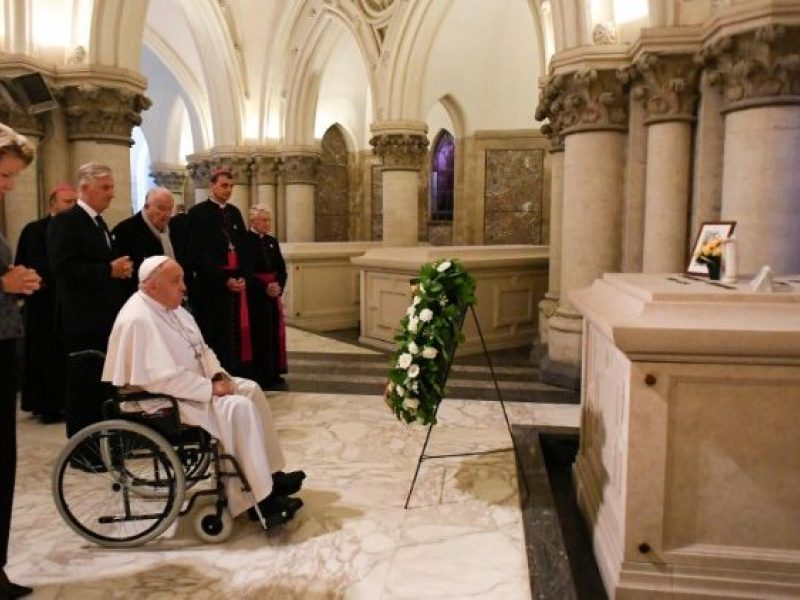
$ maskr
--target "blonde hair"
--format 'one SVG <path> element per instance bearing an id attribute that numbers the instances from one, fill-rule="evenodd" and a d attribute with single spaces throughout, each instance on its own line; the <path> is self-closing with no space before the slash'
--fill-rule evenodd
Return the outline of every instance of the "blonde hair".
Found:
<path id="1" fill-rule="evenodd" d="M 249 210 L 249 218 L 253 218 L 263 214 L 273 218 L 272 210 L 265 204 L 258 204 L 253 206 Z"/>
<path id="2" fill-rule="evenodd" d="M 35 155 L 35 149 L 25 136 L 19 134 L 11 128 L 1 123 L 0 124 L 0 159 L 8 155 L 12 155 L 23 161 L 27 167 L 32 162 Z"/>

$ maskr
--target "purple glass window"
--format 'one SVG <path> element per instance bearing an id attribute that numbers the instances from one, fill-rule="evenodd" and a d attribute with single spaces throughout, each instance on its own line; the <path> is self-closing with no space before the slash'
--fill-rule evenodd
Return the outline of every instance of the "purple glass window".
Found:
<path id="1" fill-rule="evenodd" d="M 441 130 L 435 140 L 432 156 L 430 179 L 430 220 L 440 220 L 453 221 L 454 162 L 454 154 L 455 148 L 453 136 L 445 130 Z"/>

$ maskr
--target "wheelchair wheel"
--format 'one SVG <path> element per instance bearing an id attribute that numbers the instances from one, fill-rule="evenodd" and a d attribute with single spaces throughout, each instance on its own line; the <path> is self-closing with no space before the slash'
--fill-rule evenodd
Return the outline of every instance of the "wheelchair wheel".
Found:
<path id="1" fill-rule="evenodd" d="M 193 512 L 193 524 L 195 532 L 200 539 L 208 543 L 221 543 L 229 539 L 233 531 L 233 519 L 229 512 L 224 507 L 218 512 L 217 502 L 212 500 L 204 502 Z"/>
<path id="2" fill-rule="evenodd" d="M 183 468 L 185 485 L 185 490 L 189 490 L 199 483 L 210 478 L 207 474 L 212 461 L 213 450 L 210 445 L 210 439 L 207 433 L 197 427 L 197 430 L 190 430 L 191 437 L 172 442 L 173 447 Z M 137 485 L 131 487 L 131 493 L 147 498 L 167 497 L 171 492 L 164 484 L 164 480 L 156 480 L 149 482 L 143 481 L 141 474 L 137 479 Z M 111 456 L 111 447 L 107 442 L 101 445 L 102 460 L 107 463 Z"/>
<path id="3" fill-rule="evenodd" d="M 145 543 L 163 533 L 176 519 L 182 508 L 185 489 L 185 478 L 182 464 L 172 446 L 157 432 L 143 425 L 121 420 L 99 422 L 85 428 L 72 437 L 55 462 L 52 483 L 53 496 L 59 514 L 74 531 L 91 542 L 108 547 L 130 547 Z M 150 492 L 159 490 L 158 494 L 140 493 L 144 490 Z"/>

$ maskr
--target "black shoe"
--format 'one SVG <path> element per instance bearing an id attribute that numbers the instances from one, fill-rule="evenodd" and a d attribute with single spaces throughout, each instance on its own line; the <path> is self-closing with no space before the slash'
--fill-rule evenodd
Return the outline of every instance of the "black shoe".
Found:
<path id="1" fill-rule="evenodd" d="M 0 586 L 0 597 L 16 598 L 20 598 L 31 594 L 34 590 L 30 587 L 21 585 L 9 581 L 7 582 L 3 582 Z"/>
<path id="2" fill-rule="evenodd" d="M 280 471 L 272 474 L 274 493 L 284 496 L 289 496 L 300 491 L 302 483 L 307 475 L 301 470 L 288 473 Z"/>
<path id="3" fill-rule="evenodd" d="M 303 505 L 302 500 L 294 498 L 289 498 L 272 494 L 259 503 L 259 508 L 266 522 L 267 527 L 270 528 L 288 522 L 293 518 L 296 511 Z M 259 520 L 255 510 L 252 508 L 248 510 L 248 514 L 251 520 L 255 521 Z"/>

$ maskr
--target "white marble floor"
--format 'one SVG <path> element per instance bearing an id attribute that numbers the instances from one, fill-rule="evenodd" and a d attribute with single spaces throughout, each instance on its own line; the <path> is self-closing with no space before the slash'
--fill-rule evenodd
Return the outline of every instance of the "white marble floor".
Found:
<path id="1" fill-rule="evenodd" d="M 270 399 L 290 468 L 304 468 L 309 476 L 300 495 L 306 505 L 291 524 L 265 533 L 247 520 L 237 520 L 233 537 L 221 546 L 200 543 L 184 519 L 156 541 L 130 550 L 109 550 L 94 546 L 75 535 L 58 517 L 51 497 L 50 480 L 53 460 L 64 443 L 63 425 L 45 426 L 22 414 L 18 419 L 19 467 L 8 572 L 14 580 L 35 586 L 34 599 L 192 598 L 359 599 L 441 598 L 530 598 L 521 516 L 512 452 L 425 461 L 408 511 L 403 506 L 426 431 L 397 422 L 379 396 L 271 393 Z M 497 402 L 446 400 L 440 410 L 440 422 L 434 429 L 428 453 L 442 454 L 511 447 L 504 419 Z M 511 422 L 577 426 L 578 406 L 507 403 Z M 322 347 L 331 340 L 310 338 L 302 336 L 314 352 L 333 351 Z"/>

